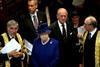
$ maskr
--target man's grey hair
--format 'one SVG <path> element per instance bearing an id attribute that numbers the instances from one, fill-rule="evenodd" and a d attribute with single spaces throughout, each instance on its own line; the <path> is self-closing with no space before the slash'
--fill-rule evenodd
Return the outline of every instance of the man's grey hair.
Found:
<path id="1" fill-rule="evenodd" d="M 16 22 L 13 18 L 11 21 L 10 19 L 7 23 L 7 28 L 11 26 L 17 26 L 18 27 L 19 26 L 17 20 Z"/>

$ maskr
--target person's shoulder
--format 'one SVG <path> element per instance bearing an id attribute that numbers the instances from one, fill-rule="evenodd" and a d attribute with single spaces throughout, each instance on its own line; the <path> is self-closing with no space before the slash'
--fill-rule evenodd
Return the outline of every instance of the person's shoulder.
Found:
<path id="1" fill-rule="evenodd" d="M 0 41 L 3 41 L 3 39 L 4 41 L 3 36 L 8 33 L 5 32 L 1 34 L 0 37 Z"/>
<path id="2" fill-rule="evenodd" d="M 3 38 L 1 34 L 0 36 L 0 40 L 4 39 Z"/>
<path id="3" fill-rule="evenodd" d="M 46 16 L 45 12 L 41 11 L 38 10 L 37 13 L 38 16 L 46 17 Z"/>
<path id="4" fill-rule="evenodd" d="M 45 12 L 38 10 L 37 13 L 41 14 L 45 14 Z"/>
<path id="5" fill-rule="evenodd" d="M 53 38 L 52 37 L 50 43 L 52 44 L 56 44 L 57 45 L 59 43 L 58 40 L 57 40 Z"/>
<path id="6" fill-rule="evenodd" d="M 21 37 L 23 41 L 24 38 L 23 35 L 22 36 L 20 32 L 17 32 L 16 35 L 17 37 Z"/>
<path id="7" fill-rule="evenodd" d="M 54 25 L 58 23 L 57 19 L 56 21 L 55 21 L 50 25 Z"/>
<path id="8" fill-rule="evenodd" d="M 100 30 L 96 30 L 98 31 L 98 34 L 100 34 Z"/>
<path id="9" fill-rule="evenodd" d="M 28 12 L 26 12 L 22 14 L 18 17 L 22 18 L 30 16 L 30 13 Z"/>
<path id="10" fill-rule="evenodd" d="M 51 28 L 57 26 L 57 23 L 59 22 L 55 21 L 50 25 Z"/>
<path id="11" fill-rule="evenodd" d="M 40 38 L 35 38 L 33 41 L 33 43 L 38 43 L 40 40 L 41 42 Z"/>

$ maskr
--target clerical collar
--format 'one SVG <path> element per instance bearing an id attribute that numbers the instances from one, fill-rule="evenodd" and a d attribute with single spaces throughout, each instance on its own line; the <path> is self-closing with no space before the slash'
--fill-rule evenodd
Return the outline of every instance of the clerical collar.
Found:
<path id="1" fill-rule="evenodd" d="M 41 40 L 42 45 L 45 45 L 49 42 L 50 38 L 48 38 L 48 40 L 44 42 Z"/>

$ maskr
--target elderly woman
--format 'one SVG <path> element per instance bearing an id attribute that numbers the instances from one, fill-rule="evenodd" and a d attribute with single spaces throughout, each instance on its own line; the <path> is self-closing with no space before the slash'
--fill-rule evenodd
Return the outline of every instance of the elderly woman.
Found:
<path id="1" fill-rule="evenodd" d="M 51 31 L 48 27 L 49 26 L 45 23 L 44 23 L 40 25 L 39 28 L 38 33 L 39 31 L 39 38 L 35 39 L 33 43 L 32 59 L 32 63 L 34 67 L 56 67 L 57 61 L 58 63 L 59 54 L 58 41 L 54 39 L 49 37 L 49 35 Z"/>

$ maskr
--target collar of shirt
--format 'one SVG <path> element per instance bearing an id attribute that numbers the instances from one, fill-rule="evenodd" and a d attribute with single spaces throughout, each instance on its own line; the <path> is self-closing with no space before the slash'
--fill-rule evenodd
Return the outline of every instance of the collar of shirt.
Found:
<path id="1" fill-rule="evenodd" d="M 11 39 L 16 37 L 14 36 L 12 36 L 8 34 L 10 38 Z"/>
<path id="2" fill-rule="evenodd" d="M 48 38 L 48 40 L 44 42 L 41 41 L 42 45 L 45 45 L 49 42 L 50 38 Z"/>
<path id="3" fill-rule="evenodd" d="M 30 14 L 30 15 L 32 19 L 33 22 L 34 20 L 33 16 L 36 16 L 37 19 L 37 12 L 36 10 L 34 14 Z"/>
<path id="4" fill-rule="evenodd" d="M 94 29 L 94 30 L 89 33 L 91 33 L 91 37 L 94 35 L 97 30 L 97 28 Z"/>
<path id="5" fill-rule="evenodd" d="M 63 33 L 62 29 L 62 25 L 58 19 L 58 23 L 61 33 Z M 64 27 L 67 33 L 67 25 L 65 21 L 64 23 Z"/>

